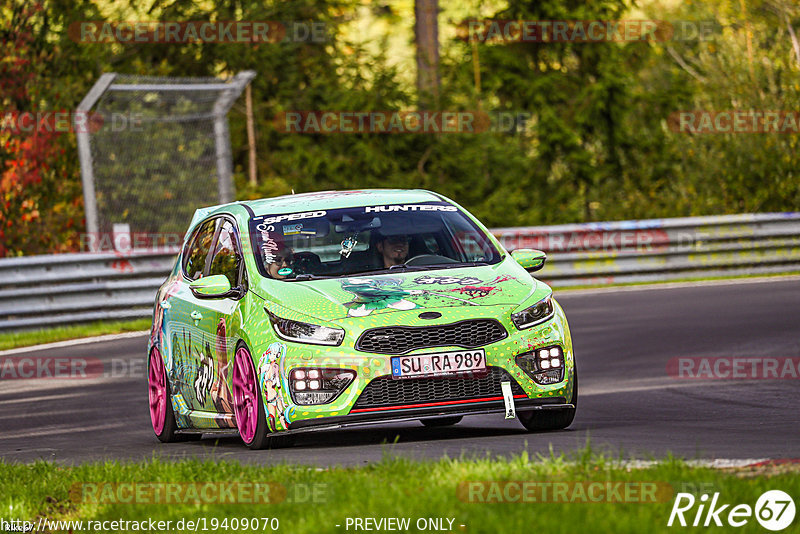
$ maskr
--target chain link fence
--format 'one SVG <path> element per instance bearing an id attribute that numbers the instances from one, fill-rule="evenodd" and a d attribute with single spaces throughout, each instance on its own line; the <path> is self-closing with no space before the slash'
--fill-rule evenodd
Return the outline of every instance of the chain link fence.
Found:
<path id="1" fill-rule="evenodd" d="M 156 239 L 182 235 L 196 207 L 227 202 L 234 200 L 231 153 L 227 114 L 236 99 L 256 74 L 246 70 L 229 79 L 205 78 L 172 78 L 126 75 L 111 73 L 102 75 L 78 108 L 76 129 L 84 190 L 88 239 L 84 244 L 95 251 L 113 247 L 113 240 L 96 238 L 118 232 L 152 235 Z"/>

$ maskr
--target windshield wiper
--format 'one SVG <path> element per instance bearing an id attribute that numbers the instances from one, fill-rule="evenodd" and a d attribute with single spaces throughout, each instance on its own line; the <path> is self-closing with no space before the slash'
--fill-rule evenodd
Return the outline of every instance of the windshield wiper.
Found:
<path id="1" fill-rule="evenodd" d="M 447 264 L 447 267 L 466 267 L 483 266 L 487 266 L 491 264 L 483 261 L 477 261 L 475 262 L 462 262 Z"/>
<path id="2" fill-rule="evenodd" d="M 284 281 L 296 282 L 297 281 L 304 281 L 324 279 L 332 278 L 329 276 L 324 276 L 307 273 L 297 275 L 295 278 L 288 279 L 290 278 L 284 279 Z"/>
<path id="3" fill-rule="evenodd" d="M 389 271 L 400 270 L 409 270 L 413 271 L 420 270 L 425 270 L 431 267 L 430 266 L 420 265 L 408 265 L 404 263 L 390 266 L 387 270 Z"/>
<path id="4" fill-rule="evenodd" d="M 350 276 L 369 273 L 372 274 L 384 274 L 399 271 L 416 271 L 439 270 L 460 267 L 483 266 L 490 265 L 485 262 L 465 262 L 463 263 L 445 263 L 425 265 L 411 265 L 403 264 L 393 265 L 388 268 L 378 269 L 371 269 L 344 274 L 343 276 Z"/>

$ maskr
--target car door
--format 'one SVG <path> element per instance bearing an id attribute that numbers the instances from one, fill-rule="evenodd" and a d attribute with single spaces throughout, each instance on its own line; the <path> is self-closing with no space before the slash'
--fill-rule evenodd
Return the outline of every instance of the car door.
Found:
<path id="1" fill-rule="evenodd" d="M 201 222 L 188 241 L 183 254 L 181 269 L 176 285 L 172 289 L 172 295 L 168 301 L 171 338 L 170 348 L 174 364 L 173 389 L 174 406 L 180 416 L 188 416 L 190 410 L 196 410 L 202 403 L 198 400 L 195 386 L 200 375 L 202 356 L 197 347 L 201 346 L 198 342 L 208 325 L 202 324 L 202 315 L 198 310 L 189 285 L 192 281 L 202 278 L 206 272 L 218 223 L 216 218 Z"/>
<path id="2" fill-rule="evenodd" d="M 241 327 L 241 314 L 237 313 L 240 300 L 232 297 L 208 298 L 199 298 L 193 295 L 188 300 L 191 308 L 190 315 L 199 326 L 201 331 L 193 339 L 193 350 L 195 354 L 198 368 L 195 380 L 195 409 L 224 415 L 216 420 L 219 426 L 228 427 L 235 426 L 231 393 L 228 379 L 237 339 L 234 334 Z M 226 216 L 217 218 L 213 242 L 205 267 L 204 276 L 223 275 L 227 277 L 231 287 L 243 286 L 243 257 L 235 220 Z"/>

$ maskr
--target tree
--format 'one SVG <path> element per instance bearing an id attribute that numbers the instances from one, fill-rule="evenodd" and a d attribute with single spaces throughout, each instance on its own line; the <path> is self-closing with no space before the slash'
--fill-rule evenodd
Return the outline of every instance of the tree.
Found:
<path id="1" fill-rule="evenodd" d="M 440 96 L 438 22 L 438 0 L 415 0 L 415 31 L 418 97 L 421 109 L 438 108 Z"/>

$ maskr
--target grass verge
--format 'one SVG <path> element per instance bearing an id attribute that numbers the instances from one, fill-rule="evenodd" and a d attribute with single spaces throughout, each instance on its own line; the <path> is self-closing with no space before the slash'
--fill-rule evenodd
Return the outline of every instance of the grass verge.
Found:
<path id="1" fill-rule="evenodd" d="M 83 324 L 57 327 L 37 330 L 14 332 L 0 333 L 0 350 L 4 350 L 52 342 L 110 334 L 134 331 L 149 330 L 152 322 L 150 318 L 121 321 L 101 321 Z"/>
<path id="2" fill-rule="evenodd" d="M 441 517 L 444 531 L 483 533 L 666 532 L 684 529 L 666 526 L 678 491 L 695 495 L 699 501 L 685 516 L 691 526 L 701 495 L 719 493 L 719 504 L 746 504 L 753 508 L 760 494 L 777 488 L 797 498 L 800 494 L 799 465 L 727 470 L 694 467 L 674 458 L 643 469 L 634 469 L 587 451 L 578 457 L 530 458 L 526 453 L 507 459 L 445 459 L 431 463 L 386 457 L 381 463 L 352 468 L 318 468 L 284 465 L 253 466 L 227 461 L 197 461 L 168 462 L 155 459 L 140 463 L 99 463 L 68 467 L 43 462 L 26 465 L 0 463 L 0 518 L 38 522 L 41 518 L 82 522 L 83 531 L 92 526 L 86 521 L 172 521 L 166 531 L 194 531 L 187 521 L 198 521 L 196 530 L 313 533 L 354 531 L 353 518 L 409 518 L 408 533 L 421 531 L 416 522 Z M 243 484 L 224 499 L 240 499 L 246 502 L 218 502 L 220 493 L 205 483 L 225 481 Z M 256 491 L 241 493 L 241 488 L 253 483 L 270 484 L 267 494 L 274 502 L 253 502 Z M 539 483 L 536 490 L 526 494 L 510 490 L 522 482 Z M 765 532 L 754 516 L 738 532 Z M 192 483 L 198 490 L 192 493 L 185 484 L 170 494 L 168 483 Z M 82 530 L 75 524 L 49 527 L 50 531 Z M 492 495 L 515 502 L 479 502 L 481 498 L 492 500 Z M 657 484 L 658 492 L 644 492 L 645 484 Z M 491 480 L 509 484 L 480 485 Z M 278 529 L 265 519 L 277 518 Z M 543 499 L 545 486 L 551 498 Z M 114 530 L 134 530 L 121 526 Z"/>

